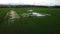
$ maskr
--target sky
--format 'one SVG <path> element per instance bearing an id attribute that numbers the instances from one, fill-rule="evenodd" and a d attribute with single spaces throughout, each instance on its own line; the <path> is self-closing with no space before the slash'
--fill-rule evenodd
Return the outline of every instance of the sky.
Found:
<path id="1" fill-rule="evenodd" d="M 50 6 L 55 5 L 60 5 L 60 0 L 0 0 L 0 4 L 8 4 L 17 5 L 21 4 L 19 5 L 46 5 Z"/>

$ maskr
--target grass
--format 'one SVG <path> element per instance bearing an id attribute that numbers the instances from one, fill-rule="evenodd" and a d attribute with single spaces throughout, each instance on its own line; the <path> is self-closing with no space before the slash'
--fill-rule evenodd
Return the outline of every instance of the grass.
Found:
<path id="1" fill-rule="evenodd" d="M 0 8 L 0 20 L 1 22 L 0 23 L 1 23 L 3 24 L 0 24 L 0 29 L 1 33 L 2 34 L 59 34 L 60 30 L 60 8 Z M 25 18 L 21 17 L 21 18 L 15 21 L 15 23 L 10 24 L 12 23 L 8 23 L 8 18 L 6 16 L 6 19 L 4 19 L 7 12 L 9 12 L 10 9 L 11 11 L 11 9 L 16 11 L 19 15 L 25 12 L 27 12 L 27 10 L 31 9 L 35 11 L 36 12 L 42 13 L 46 13 L 51 14 L 51 16 L 47 16 L 42 18 Z"/>

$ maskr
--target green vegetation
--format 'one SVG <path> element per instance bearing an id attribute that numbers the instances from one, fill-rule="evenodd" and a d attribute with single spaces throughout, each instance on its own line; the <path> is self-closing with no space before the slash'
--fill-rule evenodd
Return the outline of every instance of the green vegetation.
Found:
<path id="1" fill-rule="evenodd" d="M 1 34 L 59 34 L 60 32 L 60 8 L 0 8 L 0 28 Z M 19 15 L 23 13 L 27 12 L 27 10 L 28 10 L 31 9 L 35 11 L 35 12 L 44 13 L 51 14 L 51 16 L 48 16 L 40 18 L 31 18 L 27 17 L 29 18 L 23 17 L 25 18 L 21 17 L 19 17 L 21 18 L 17 20 L 13 23 L 8 23 L 8 17 L 5 17 L 8 11 L 9 12 L 11 10 L 15 10 Z"/>

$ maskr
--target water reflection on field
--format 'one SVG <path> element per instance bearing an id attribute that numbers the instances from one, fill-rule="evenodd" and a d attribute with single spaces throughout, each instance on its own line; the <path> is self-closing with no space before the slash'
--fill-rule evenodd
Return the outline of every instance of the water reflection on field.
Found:
<path id="1" fill-rule="evenodd" d="M 36 18 L 40 17 L 51 16 L 51 14 L 47 14 L 35 12 L 30 12 L 28 13 L 22 13 L 21 16 L 24 17 L 38 17 Z"/>
<path id="2" fill-rule="evenodd" d="M 9 10 L 11 11 L 7 13 L 8 15 L 7 14 L 9 23 L 13 23 L 17 20 L 15 19 L 20 19 L 20 16 L 13 10 Z"/>

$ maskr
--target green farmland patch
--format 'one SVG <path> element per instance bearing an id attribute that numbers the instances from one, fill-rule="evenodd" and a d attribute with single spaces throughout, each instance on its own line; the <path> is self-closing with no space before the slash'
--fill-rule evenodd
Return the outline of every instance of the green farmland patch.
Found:
<path id="1" fill-rule="evenodd" d="M 1 34 L 59 34 L 60 32 L 60 8 L 0 8 L 0 30 Z M 40 18 L 34 17 L 36 18 L 28 17 L 21 17 L 22 12 L 23 13 L 25 13 L 29 10 L 33 10 L 35 12 L 42 13 L 51 14 L 51 16 L 47 16 Z M 7 14 L 10 10 L 14 10 L 20 17 L 19 19 L 15 19 L 14 23 L 10 22 L 9 21 L 9 16 Z M 6 15 L 7 15 L 7 16 L 6 17 Z"/>

